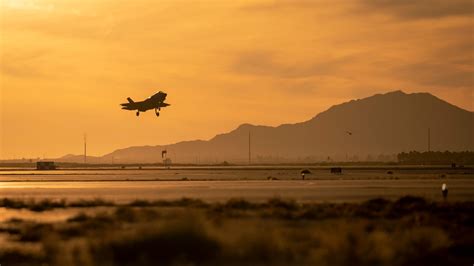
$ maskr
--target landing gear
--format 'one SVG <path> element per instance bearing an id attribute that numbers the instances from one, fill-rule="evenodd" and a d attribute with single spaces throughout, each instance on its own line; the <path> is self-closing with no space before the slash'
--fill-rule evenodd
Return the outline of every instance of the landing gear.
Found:
<path id="1" fill-rule="evenodd" d="M 155 113 L 158 118 L 159 116 L 160 115 L 158 110 L 160 109 L 158 108 L 159 109 L 155 109 Z"/>
<path id="2" fill-rule="evenodd" d="M 140 114 L 140 112 L 138 110 L 136 113 L 137 118 Z"/>

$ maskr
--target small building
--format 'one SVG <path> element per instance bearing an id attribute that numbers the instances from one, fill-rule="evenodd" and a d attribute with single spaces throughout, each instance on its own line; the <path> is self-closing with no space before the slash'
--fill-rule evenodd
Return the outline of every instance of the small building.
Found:
<path id="1" fill-rule="evenodd" d="M 342 168 L 340 167 L 332 167 L 330 170 L 331 173 L 334 174 L 342 174 Z"/>
<path id="2" fill-rule="evenodd" d="M 36 169 L 39 170 L 55 170 L 56 168 L 56 166 L 54 162 L 52 161 L 40 161 L 36 163 Z"/>

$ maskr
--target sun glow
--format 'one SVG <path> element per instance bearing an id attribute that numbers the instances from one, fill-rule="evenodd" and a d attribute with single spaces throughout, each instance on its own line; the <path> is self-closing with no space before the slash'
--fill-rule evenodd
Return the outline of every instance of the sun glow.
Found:
<path id="1" fill-rule="evenodd" d="M 466 109 L 472 110 L 472 18 L 462 9 L 426 12 L 428 7 L 399 4 L 397 9 L 371 1 L 337 1 L 329 5 L 323 1 L 271 1 L 267 0 L 205 1 L 178 0 L 172 1 L 137 0 L 133 1 L 99 0 L 0 0 L 0 58 L 0 73 L 2 96 L 1 104 L 3 145 L 0 157 L 39 157 L 46 153 L 52 157 L 81 151 L 82 131 L 91 135 L 91 154 L 102 155 L 120 147 L 165 144 L 192 139 L 210 139 L 216 134 L 230 131 L 244 123 L 276 126 L 283 123 L 295 123 L 307 120 L 336 103 L 399 89 L 408 93 L 426 91 Z M 145 99 L 157 90 L 167 91 L 172 106 L 160 121 L 149 115 L 136 121 L 134 114 L 123 113 L 119 106 L 127 97 Z"/>
<path id="2" fill-rule="evenodd" d="M 37 10 L 52 11 L 54 8 L 54 4 L 49 3 L 45 3 L 41 1 L 33 0 L 2 0 L 2 8 L 9 9 L 16 9 L 33 10 Z"/>

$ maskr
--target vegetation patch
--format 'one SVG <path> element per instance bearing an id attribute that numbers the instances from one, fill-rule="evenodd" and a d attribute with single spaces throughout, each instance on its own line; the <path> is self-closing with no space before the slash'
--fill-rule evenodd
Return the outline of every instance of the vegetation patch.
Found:
<path id="1" fill-rule="evenodd" d="M 193 199 L 183 199 L 172 201 L 136 201 L 123 205 L 112 204 L 106 201 L 96 200 L 79 204 L 71 202 L 1 200 L 4 207 L 17 209 L 22 208 L 36 210 L 38 205 L 45 212 L 53 208 L 77 207 L 77 214 L 61 222 L 44 223 L 20 219 L 11 219 L 0 224 L 0 235 L 5 241 L 0 250 L 0 261 L 6 265 L 200 265 L 470 265 L 474 246 L 474 202 L 431 202 L 419 197 L 406 196 L 394 201 L 378 198 L 360 203 L 302 203 L 274 198 L 264 202 L 249 202 L 243 199 L 233 199 L 223 203 L 207 203 Z M 95 211 L 86 211 L 91 206 L 100 208 Z"/>

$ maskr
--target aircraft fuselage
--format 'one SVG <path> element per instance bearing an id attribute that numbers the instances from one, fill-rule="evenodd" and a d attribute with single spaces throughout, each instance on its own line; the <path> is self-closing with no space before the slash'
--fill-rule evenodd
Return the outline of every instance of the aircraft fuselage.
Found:
<path id="1" fill-rule="evenodd" d="M 167 94 L 161 91 L 143 101 L 135 102 L 130 98 L 126 99 L 130 102 L 121 104 L 123 110 L 137 110 L 137 117 L 139 114 L 139 112 L 145 112 L 149 110 L 155 109 L 156 114 L 159 115 L 158 111 L 165 107 L 169 106 L 170 104 L 164 102 L 166 98 Z"/>

